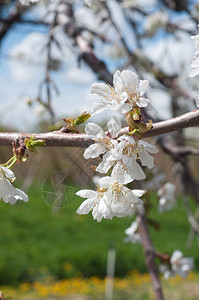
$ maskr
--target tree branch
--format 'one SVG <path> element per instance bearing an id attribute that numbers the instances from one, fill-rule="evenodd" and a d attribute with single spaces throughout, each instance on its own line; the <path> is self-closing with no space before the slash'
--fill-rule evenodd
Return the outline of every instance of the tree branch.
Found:
<path id="1" fill-rule="evenodd" d="M 143 249 L 144 249 L 146 265 L 149 273 L 150 274 L 153 287 L 155 294 L 156 300 L 162 300 L 164 299 L 162 291 L 161 285 L 158 274 L 158 271 L 156 267 L 155 261 L 155 257 L 156 253 L 153 247 L 150 237 L 147 224 L 146 216 L 144 215 L 140 215 L 136 218 L 138 218 L 139 224 L 139 231 L 142 241 Z"/>
<path id="2" fill-rule="evenodd" d="M 157 136 L 160 135 L 168 133 L 181 129 L 190 127 L 194 127 L 199 126 L 199 109 L 191 112 L 186 113 L 180 116 L 163 121 L 154 123 L 153 126 L 153 128 L 151 130 L 144 134 L 144 138 L 147 137 Z M 125 133 L 129 130 L 126 128 L 122 131 Z"/>
<path id="3" fill-rule="evenodd" d="M 26 138 L 30 138 L 31 135 L 35 136 L 36 141 L 41 139 L 46 141 L 46 146 L 51 147 L 86 147 L 94 142 L 88 135 L 84 134 L 75 134 L 65 133 L 61 131 L 57 131 L 46 133 L 25 133 L 3 132 L 0 133 L 0 146 L 6 146 L 11 145 L 11 143 L 19 138 L 25 139 Z M 199 109 L 194 111 L 187 113 L 175 118 L 170 119 L 165 121 L 154 123 L 152 129 L 146 133 L 143 137 L 149 137 L 156 136 L 175 131 L 183 128 L 199 126 Z M 128 128 L 124 128 L 126 129 L 121 130 L 120 135 L 124 134 L 128 132 Z M 189 148 L 184 150 L 189 150 L 187 154 L 192 154 L 192 150 L 191 152 Z M 198 154 L 197 149 L 194 154 Z"/>

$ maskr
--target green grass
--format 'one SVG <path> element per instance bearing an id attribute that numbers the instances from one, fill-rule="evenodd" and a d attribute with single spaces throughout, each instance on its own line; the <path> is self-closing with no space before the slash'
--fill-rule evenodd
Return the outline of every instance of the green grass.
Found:
<path id="1" fill-rule="evenodd" d="M 77 215 L 75 211 L 83 200 L 76 196 L 73 201 L 68 205 L 60 210 L 60 214 L 52 214 L 52 208 L 44 200 L 42 196 L 42 187 L 36 184 L 29 192 L 30 201 L 27 203 L 20 203 L 14 206 L 1 202 L 0 211 L 0 285 L 7 285 L 30 281 L 41 280 L 47 276 L 51 276 L 56 280 L 73 276 L 79 272 L 86 277 L 97 275 L 102 277 L 105 276 L 106 268 L 107 251 L 110 245 L 116 246 L 116 276 L 125 276 L 131 269 L 138 269 L 142 272 L 146 271 L 142 249 L 140 245 L 123 244 L 123 240 L 125 236 L 124 231 L 132 223 L 132 218 L 128 217 L 120 219 L 116 218 L 112 220 L 104 220 L 100 223 L 95 222 L 91 215 L 81 216 Z M 161 230 L 158 232 L 152 228 L 151 233 L 153 242 L 157 250 L 171 253 L 176 249 L 183 251 L 186 256 L 194 256 L 196 268 L 199 263 L 198 247 L 195 240 L 191 249 L 186 249 L 185 245 L 189 231 L 189 227 L 183 207 L 180 201 L 177 206 L 170 212 L 159 215 L 156 211 L 158 209 L 156 205 L 157 200 L 154 196 L 150 201 L 155 205 L 150 215 L 157 221 L 161 221 Z M 69 264 L 70 268 L 65 268 L 66 264 Z"/>

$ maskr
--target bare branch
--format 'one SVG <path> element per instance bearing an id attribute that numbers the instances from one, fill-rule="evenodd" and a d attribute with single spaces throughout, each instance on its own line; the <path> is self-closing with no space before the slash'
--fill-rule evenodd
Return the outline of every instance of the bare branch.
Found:
<path id="1" fill-rule="evenodd" d="M 19 21 L 21 17 L 29 8 L 30 7 L 23 7 L 19 5 L 15 5 L 17 6 L 12 10 L 11 11 L 10 15 L 7 18 L 7 22 L 2 24 L 1 28 L 0 29 L 0 41 L 1 41 L 10 29 L 14 24 L 14 23 Z"/>
<path id="2" fill-rule="evenodd" d="M 160 135 L 168 133 L 185 128 L 199 126 L 199 109 L 194 111 L 193 111 L 171 119 L 159 122 L 154 123 L 152 129 L 144 134 L 144 138 L 147 137 L 157 136 Z M 128 132 L 128 128 L 126 128 L 122 130 L 120 134 L 124 134 Z"/>
<path id="3" fill-rule="evenodd" d="M 146 216 L 145 215 L 141 215 L 137 217 L 137 218 L 139 222 L 139 233 L 141 237 L 142 241 L 143 249 L 144 249 L 146 265 L 149 273 L 150 274 L 153 287 L 155 294 L 156 300 L 162 300 L 164 299 L 162 291 L 161 285 L 158 274 L 158 271 L 156 267 L 155 260 L 156 253 L 153 247 L 150 237 L 147 224 Z"/>
<path id="4" fill-rule="evenodd" d="M 46 141 L 46 146 L 51 147 L 85 147 L 93 143 L 93 140 L 85 134 L 73 134 L 65 133 L 61 131 L 53 131 L 55 132 L 43 133 L 24 133 L 2 132 L 0 134 L 0 146 L 4 146 L 11 145 L 12 142 L 18 138 L 23 138 L 21 139 L 29 138 L 32 134 L 36 140 L 41 140 L 41 139 Z M 175 131 L 183 128 L 199 126 L 199 109 L 182 115 L 181 116 L 164 121 L 155 123 L 153 124 L 153 128 L 144 135 L 144 138 L 147 137 L 157 136 L 163 134 Z M 127 128 L 121 130 L 120 135 L 124 134 L 128 132 Z M 185 150 L 191 154 L 195 151 L 190 151 L 190 148 L 185 148 Z M 194 154 L 199 154 L 196 149 Z"/>

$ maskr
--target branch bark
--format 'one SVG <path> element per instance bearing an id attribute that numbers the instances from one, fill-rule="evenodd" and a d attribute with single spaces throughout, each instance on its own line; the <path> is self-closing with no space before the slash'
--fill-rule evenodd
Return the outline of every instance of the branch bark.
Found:
<path id="1" fill-rule="evenodd" d="M 145 258 L 146 265 L 151 278 L 152 283 L 155 294 L 156 300 L 164 300 L 162 289 L 158 274 L 158 271 L 156 267 L 155 260 L 155 251 L 152 244 L 149 233 L 147 223 L 146 216 L 144 215 L 140 215 L 137 217 L 140 225 L 139 226 L 139 231 L 142 241 L 142 245 L 144 250 Z"/>
<path id="2" fill-rule="evenodd" d="M 88 135 L 84 134 L 73 134 L 65 133 L 61 131 L 53 131 L 55 132 L 43 133 L 24 133 L 2 132 L 0 134 L 0 146 L 9 146 L 14 141 L 20 138 L 24 139 L 26 138 L 30 138 L 31 135 L 35 136 L 35 140 L 46 140 L 46 147 L 86 147 L 94 142 Z M 153 128 L 145 134 L 144 134 L 143 138 L 148 137 L 156 136 L 175 131 L 183 128 L 199 126 L 199 109 L 194 111 L 187 113 L 175 118 L 170 119 L 165 121 L 159 122 L 153 124 Z M 121 130 L 120 135 L 124 134 L 128 132 L 128 128 L 124 128 L 126 129 Z M 192 150 L 191 152 L 189 148 L 184 151 L 188 154 L 192 154 Z M 199 154 L 196 150 L 194 154 Z"/>

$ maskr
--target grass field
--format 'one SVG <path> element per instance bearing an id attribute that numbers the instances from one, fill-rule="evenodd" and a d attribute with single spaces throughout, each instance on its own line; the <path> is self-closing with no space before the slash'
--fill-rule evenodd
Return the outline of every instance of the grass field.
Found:
<path id="1" fill-rule="evenodd" d="M 47 278 L 51 278 L 56 281 L 82 275 L 85 279 L 93 276 L 104 277 L 106 273 L 106 268 L 107 250 L 111 244 L 116 248 L 116 276 L 121 277 L 126 276 L 130 270 L 138 270 L 141 272 L 146 272 L 141 245 L 123 244 L 124 234 L 124 230 L 129 227 L 132 221 L 130 217 L 119 219 L 115 217 L 112 221 L 104 220 L 100 223 L 95 222 L 91 215 L 83 216 L 79 216 L 75 212 L 82 201 L 80 197 L 74 197 L 73 201 L 60 210 L 59 214 L 52 213 L 52 206 L 46 203 L 42 195 L 42 187 L 38 184 L 33 187 L 29 192 L 30 201 L 27 203 L 20 203 L 14 206 L 9 205 L 1 202 L 0 217 L 1 222 L 0 231 L 0 285 L 18 285 L 24 283 L 43 282 Z M 151 203 L 155 205 L 150 214 L 157 222 L 161 221 L 161 230 L 157 231 L 152 228 L 151 231 L 152 239 L 157 250 L 171 253 L 176 249 L 183 251 L 184 255 L 194 257 L 196 272 L 199 265 L 199 255 L 198 246 L 195 239 L 191 248 L 187 250 L 185 246 L 189 231 L 189 227 L 183 207 L 180 201 L 172 211 L 161 215 L 157 214 L 157 199 L 152 196 Z"/>

